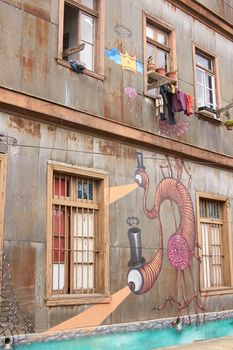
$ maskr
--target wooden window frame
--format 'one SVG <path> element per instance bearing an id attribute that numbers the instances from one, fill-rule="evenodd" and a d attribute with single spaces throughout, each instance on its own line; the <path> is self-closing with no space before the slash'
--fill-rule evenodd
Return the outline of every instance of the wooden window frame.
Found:
<path id="1" fill-rule="evenodd" d="M 95 303 L 110 303 L 109 282 L 109 179 L 108 174 L 102 171 L 82 167 L 78 167 L 57 162 L 49 161 L 48 163 L 47 176 L 47 265 L 46 288 L 46 296 L 45 300 L 47 306 L 68 305 L 90 304 Z M 73 177 L 78 176 L 96 180 L 100 185 L 98 196 L 99 204 L 99 213 L 98 226 L 101 227 L 101 249 L 99 253 L 99 264 L 98 281 L 101 285 L 101 293 L 79 294 L 53 294 L 52 291 L 52 215 L 52 209 L 54 202 L 52 191 L 53 187 L 53 173 L 59 173 Z"/>
<path id="2" fill-rule="evenodd" d="M 147 43 L 149 42 L 162 49 L 169 53 L 168 62 L 169 71 L 176 71 L 177 69 L 176 43 L 176 37 L 175 28 L 163 21 L 157 17 L 152 15 L 145 11 L 143 13 L 143 31 L 144 61 L 144 95 L 149 96 L 147 97 L 154 98 L 148 91 L 148 87 L 147 64 L 147 57 L 146 53 Z M 160 44 L 152 39 L 147 40 L 146 31 L 147 24 L 151 25 L 157 29 L 162 31 L 166 33 L 168 38 L 168 42 L 167 45 Z"/>
<path id="3" fill-rule="evenodd" d="M 78 0 L 60 0 L 59 7 L 59 18 L 58 41 L 58 48 L 57 63 L 63 66 L 71 69 L 70 63 L 63 59 L 63 35 L 64 17 L 64 13 L 65 3 L 76 8 L 84 13 L 88 15 L 88 14 L 94 16 L 96 19 L 95 23 L 96 27 L 95 44 L 95 67 L 93 71 L 92 70 L 84 69 L 82 73 L 90 76 L 100 80 L 104 80 L 104 29 L 105 7 L 105 0 L 97 0 L 97 9 L 95 10 L 90 9 L 83 5 L 78 2 Z"/>
<path id="4" fill-rule="evenodd" d="M 222 269 L 224 281 L 224 285 L 219 287 L 204 288 L 203 283 L 203 274 L 202 261 L 200 262 L 199 267 L 199 273 L 200 291 L 202 296 L 214 295 L 229 294 L 233 293 L 233 278 L 232 255 L 232 249 L 231 226 L 231 214 L 228 197 L 204 192 L 196 192 L 197 214 L 197 229 L 199 249 L 199 258 L 201 259 L 203 250 L 202 245 L 202 241 L 201 222 L 206 222 L 211 220 L 211 223 L 219 222 L 222 221 L 222 231 L 224 234 L 222 246 L 223 246 L 224 256 L 223 267 Z M 221 202 L 222 206 L 223 215 L 221 220 L 201 219 L 200 214 L 200 199 L 205 199 L 207 200 Z"/>
<path id="5" fill-rule="evenodd" d="M 219 61 L 217 55 L 211 51 L 205 49 L 196 43 L 194 42 L 192 43 L 193 59 L 193 64 L 194 86 L 194 94 L 195 94 L 194 98 L 195 102 L 194 107 L 195 105 L 195 111 L 198 115 L 199 117 L 203 117 L 203 119 L 206 119 L 210 121 L 216 119 L 211 117 L 207 118 L 202 113 L 201 111 L 198 111 L 198 90 L 197 86 L 196 67 L 197 67 L 196 60 L 196 53 L 199 53 L 212 61 L 213 69 L 211 72 L 214 78 L 215 88 L 215 96 L 216 110 L 220 108 L 221 108 L 221 93 L 220 89 L 219 68 Z M 218 118 L 216 121 L 220 123 L 222 121 Z"/>

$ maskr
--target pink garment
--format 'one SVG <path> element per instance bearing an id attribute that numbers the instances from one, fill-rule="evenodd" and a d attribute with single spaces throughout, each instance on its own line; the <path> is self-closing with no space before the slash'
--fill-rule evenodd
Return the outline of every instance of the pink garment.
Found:
<path id="1" fill-rule="evenodd" d="M 187 100 L 186 93 L 185 93 L 178 89 L 177 90 L 176 88 L 175 93 L 172 97 L 172 112 L 177 112 L 182 111 L 186 112 L 187 110 Z"/>

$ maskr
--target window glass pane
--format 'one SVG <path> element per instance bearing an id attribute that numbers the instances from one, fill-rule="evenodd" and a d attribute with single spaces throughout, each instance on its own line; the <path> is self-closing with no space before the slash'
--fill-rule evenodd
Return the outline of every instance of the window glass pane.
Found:
<path id="1" fill-rule="evenodd" d="M 154 28 L 148 25 L 147 24 L 146 31 L 146 36 L 149 38 L 154 39 Z"/>
<path id="2" fill-rule="evenodd" d="M 94 21 L 92 17 L 82 14 L 81 17 L 81 34 L 80 38 L 82 42 L 83 41 L 92 44 L 94 43 L 94 35 L 93 37 L 94 29 Z"/>
<path id="3" fill-rule="evenodd" d="M 53 290 L 64 290 L 65 286 L 65 273 L 64 264 L 53 264 Z"/>
<path id="4" fill-rule="evenodd" d="M 156 33 L 156 40 L 160 43 L 166 45 L 167 45 L 167 34 L 161 31 L 157 30 Z"/>
<path id="5" fill-rule="evenodd" d="M 85 49 L 80 52 L 80 60 L 86 64 L 86 68 L 90 70 L 93 70 L 94 66 L 94 56 L 93 58 L 94 49 L 93 45 L 85 43 Z"/>
<path id="6" fill-rule="evenodd" d="M 200 53 L 196 53 L 196 63 L 202 66 L 207 69 L 211 70 L 212 68 L 212 61 L 211 59 L 199 54 Z"/>
<path id="7" fill-rule="evenodd" d="M 196 79 L 198 83 L 204 84 L 204 72 L 198 68 L 196 70 Z"/>
<path id="8" fill-rule="evenodd" d="M 207 74 L 205 75 L 205 79 L 206 87 L 208 87 L 209 89 L 213 89 L 213 77 Z"/>
<path id="9" fill-rule="evenodd" d="M 147 59 L 150 57 L 152 57 L 152 63 L 155 63 L 155 47 L 153 45 L 147 44 L 146 49 L 146 55 Z"/>
<path id="10" fill-rule="evenodd" d="M 206 202 L 202 200 L 200 200 L 200 216 L 204 218 L 207 217 L 206 204 Z"/>
<path id="11" fill-rule="evenodd" d="M 92 180 L 84 179 L 78 179 L 77 184 L 77 198 L 82 199 L 89 200 L 93 200 L 93 182 Z"/>
<path id="12" fill-rule="evenodd" d="M 94 288 L 93 283 L 93 265 L 89 264 L 90 265 L 74 264 L 74 269 L 73 273 L 74 273 L 73 277 L 74 281 L 74 290 L 92 289 Z"/>
<path id="13" fill-rule="evenodd" d="M 203 85 L 197 84 L 197 91 L 198 101 L 201 102 L 201 106 L 204 106 L 205 104 L 205 90 Z"/>
<path id="14" fill-rule="evenodd" d="M 69 196 L 69 178 L 65 177 L 61 175 L 56 175 L 56 173 L 53 179 L 53 196 Z"/>
<path id="15" fill-rule="evenodd" d="M 157 56 L 157 60 L 156 63 L 158 67 L 164 67 L 166 71 L 167 69 L 167 62 L 168 56 L 167 52 L 166 52 L 162 50 L 157 48 L 156 51 Z"/>

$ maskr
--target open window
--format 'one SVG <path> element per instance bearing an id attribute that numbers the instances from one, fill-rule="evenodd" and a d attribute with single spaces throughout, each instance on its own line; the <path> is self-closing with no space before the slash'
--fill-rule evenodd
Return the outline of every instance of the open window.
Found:
<path id="1" fill-rule="evenodd" d="M 144 61 L 145 65 L 144 69 L 145 73 L 145 92 L 151 96 L 155 96 L 156 92 L 155 89 L 162 85 L 176 82 L 176 57 L 175 36 L 175 32 L 173 27 L 165 23 L 159 19 L 144 12 Z M 172 71 L 173 75 L 169 77 Z"/>
<path id="2" fill-rule="evenodd" d="M 200 267 L 200 282 L 201 292 L 211 294 L 215 294 L 232 293 L 232 245 L 230 227 L 230 213 L 228 203 L 228 198 L 222 196 L 203 193 L 197 193 L 197 198 L 198 212 L 197 214 L 199 227 L 198 228 L 198 242 L 200 246 L 199 255 L 201 260 Z"/>
<path id="3" fill-rule="evenodd" d="M 47 305 L 57 305 L 78 304 L 100 302 L 106 302 L 108 294 L 108 221 L 107 186 L 108 178 L 105 173 L 57 164 L 48 164 L 48 256 Z"/>
<path id="4" fill-rule="evenodd" d="M 85 66 L 85 71 L 83 72 L 94 76 L 97 75 L 103 75 L 103 69 L 104 51 L 103 47 L 104 19 L 104 0 L 60 0 L 59 38 L 58 49 L 58 62 L 69 67 L 69 61 L 77 62 Z"/>
<path id="5" fill-rule="evenodd" d="M 218 89 L 217 68 L 217 60 L 215 56 L 209 54 L 197 47 L 194 47 L 195 73 L 196 109 L 198 114 L 204 116 L 209 117 L 215 119 L 219 118 L 217 111 L 217 106 L 219 106 L 217 93 Z"/>

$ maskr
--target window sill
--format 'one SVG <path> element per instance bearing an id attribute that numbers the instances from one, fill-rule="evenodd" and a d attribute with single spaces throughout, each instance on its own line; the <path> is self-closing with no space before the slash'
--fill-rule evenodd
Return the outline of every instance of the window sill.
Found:
<path id="1" fill-rule="evenodd" d="M 75 73 L 78 74 L 84 74 L 92 77 L 102 81 L 104 80 L 104 76 L 95 72 L 85 69 L 81 72 L 83 73 Z M 70 65 L 67 61 L 60 58 L 56 58 L 58 64 L 70 69 L 71 71 L 72 69 Z"/>
<path id="2" fill-rule="evenodd" d="M 201 290 L 201 296 L 203 297 L 219 295 L 232 294 L 233 294 L 233 288 L 231 287 L 223 287 L 221 288 L 213 288 L 206 290 Z"/>
<path id="3" fill-rule="evenodd" d="M 210 114 L 206 114 L 202 111 L 196 111 L 195 113 L 198 118 L 200 119 L 205 120 L 216 125 L 221 125 L 222 123 L 222 121 L 219 117 L 218 119 L 214 113 L 212 115 Z"/>
<path id="4" fill-rule="evenodd" d="M 72 305 L 91 304 L 101 304 L 110 303 L 111 299 L 109 296 L 101 294 L 86 295 L 78 295 L 74 294 L 72 295 L 61 295 L 51 296 L 45 299 L 46 306 L 67 306 Z"/>
<path id="5" fill-rule="evenodd" d="M 148 90 L 155 88 L 157 88 L 165 84 L 176 84 L 177 82 L 177 80 L 170 78 L 164 75 L 162 75 L 154 71 L 148 71 L 147 74 L 147 78 L 148 82 L 147 86 Z"/>

